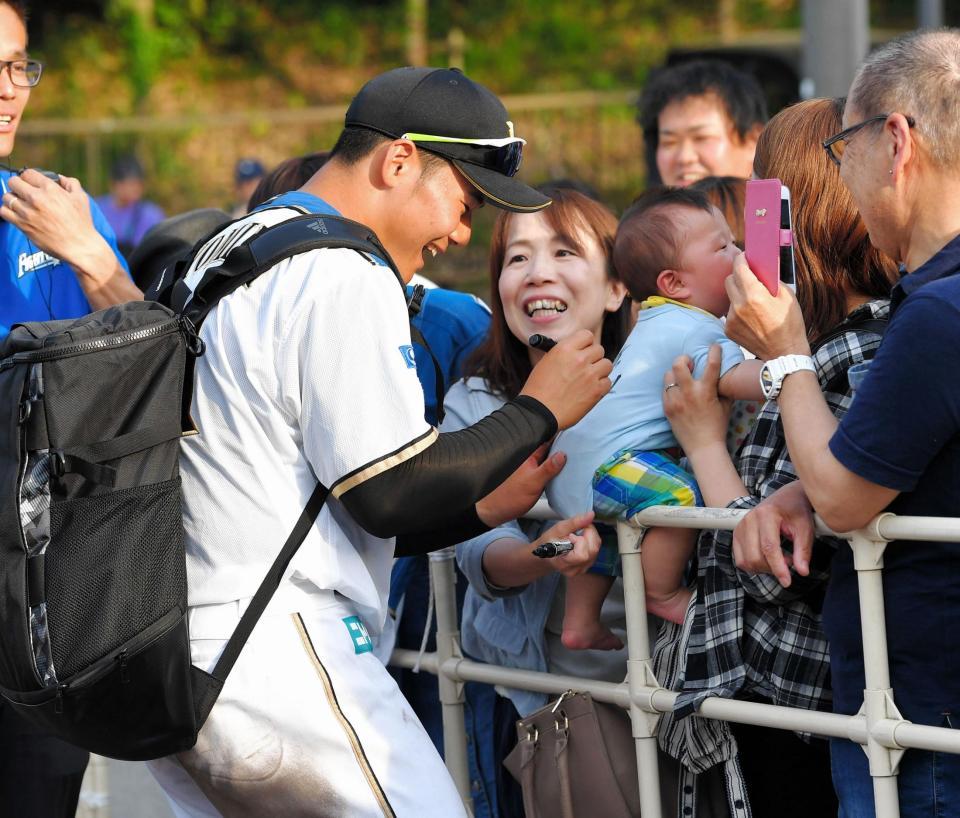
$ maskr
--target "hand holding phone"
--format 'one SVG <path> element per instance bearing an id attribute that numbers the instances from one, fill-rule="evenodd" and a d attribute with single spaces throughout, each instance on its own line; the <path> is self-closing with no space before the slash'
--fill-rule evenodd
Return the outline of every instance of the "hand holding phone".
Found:
<path id="1" fill-rule="evenodd" d="M 746 187 L 744 220 L 745 230 L 745 255 L 750 268 L 771 293 L 776 297 L 780 282 L 795 289 L 795 269 L 793 248 L 791 202 L 790 190 L 777 179 L 747 180 Z"/>

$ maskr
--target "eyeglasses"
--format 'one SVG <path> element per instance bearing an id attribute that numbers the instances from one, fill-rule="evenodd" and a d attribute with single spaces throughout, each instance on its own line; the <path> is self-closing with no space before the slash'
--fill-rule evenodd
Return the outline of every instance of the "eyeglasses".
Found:
<path id="1" fill-rule="evenodd" d="M 866 119 L 843 130 L 823 141 L 822 145 L 832 162 L 839 167 L 847 143 L 853 135 L 868 125 L 887 120 L 890 114 L 883 114 Z M 912 128 L 916 125 L 914 118 L 910 116 L 905 117 L 908 127 Z"/>
<path id="2" fill-rule="evenodd" d="M 483 166 L 507 176 L 514 176 L 519 170 L 522 159 L 522 150 L 526 140 L 518 137 L 511 137 L 491 139 L 476 139 L 441 136 L 413 133 L 405 133 L 400 137 L 418 143 L 443 143 L 468 145 L 478 150 L 471 151 L 469 156 L 456 157 Z"/>
<path id="3" fill-rule="evenodd" d="M 32 87 L 38 84 L 42 75 L 43 64 L 34 60 L 22 59 L 14 60 L 0 60 L 0 73 L 7 69 L 12 83 L 19 87 Z"/>

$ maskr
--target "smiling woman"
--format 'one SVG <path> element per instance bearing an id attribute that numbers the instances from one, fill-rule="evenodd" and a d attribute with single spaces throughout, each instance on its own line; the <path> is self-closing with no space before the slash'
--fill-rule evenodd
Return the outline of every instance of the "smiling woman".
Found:
<path id="1" fill-rule="evenodd" d="M 614 359 L 629 332 L 629 305 L 624 305 L 624 286 L 614 279 L 609 260 L 616 228 L 616 216 L 602 204 L 573 189 L 551 188 L 552 206 L 537 214 L 501 213 L 494 227 L 490 255 L 492 325 L 490 335 L 467 364 L 466 373 L 485 379 L 493 391 L 508 399 L 518 394 L 528 374 L 543 352 L 529 347 L 526 339 L 538 332 L 558 341 L 580 329 L 588 329 L 599 339 L 608 358 Z"/>
<path id="2" fill-rule="evenodd" d="M 537 214 L 502 213 L 495 224 L 490 256 L 491 333 L 464 367 L 468 377 L 451 388 L 444 401 L 447 415 L 441 431 L 453 431 L 471 425 L 517 395 L 543 351 L 529 347 L 529 337 L 537 333 L 559 341 L 585 329 L 601 341 L 607 357 L 615 358 L 628 334 L 629 310 L 623 285 L 615 279 L 609 262 L 617 220 L 603 204 L 568 188 L 550 189 L 554 204 Z M 623 679 L 626 657 L 624 651 L 568 651 L 562 643 L 563 594 L 561 578 L 583 573 L 594 560 L 600 543 L 590 513 L 552 524 L 515 520 L 457 546 L 457 559 L 469 582 L 463 609 L 462 626 L 464 649 L 471 655 L 500 665 L 617 681 Z M 507 817 L 524 814 L 509 781 L 500 780 L 501 763 L 509 748 L 517 713 L 525 715 L 546 703 L 545 695 L 509 690 L 509 698 L 497 697 L 494 732 L 502 741 L 493 750 L 498 779 L 498 812 Z M 547 560 L 531 555 L 534 547 L 546 541 L 567 539 L 574 543 L 572 551 Z M 616 594 L 602 615 L 606 624 L 615 628 L 623 620 L 622 593 Z M 480 747 L 484 758 L 491 749 Z"/>

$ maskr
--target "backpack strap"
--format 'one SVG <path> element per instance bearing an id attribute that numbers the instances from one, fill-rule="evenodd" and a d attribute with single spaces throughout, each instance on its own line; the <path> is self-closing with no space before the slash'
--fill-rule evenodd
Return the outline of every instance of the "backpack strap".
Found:
<path id="1" fill-rule="evenodd" d="M 871 317 L 849 322 L 841 325 L 830 332 L 818 340 L 812 351 L 816 352 L 830 342 L 840 337 L 849 332 L 855 332 L 862 331 L 874 333 L 882 337 L 888 325 L 888 319 L 884 318 L 875 318 Z"/>
<path id="2" fill-rule="evenodd" d="M 444 407 L 444 379 L 442 369 L 437 359 L 419 328 L 413 322 L 414 318 L 421 312 L 426 295 L 426 289 L 422 284 L 416 284 L 411 296 L 407 303 L 411 339 L 425 349 L 429 356 L 433 366 L 435 378 L 435 396 L 437 423 L 442 423 L 445 416 Z"/>
<path id="3" fill-rule="evenodd" d="M 225 681 L 253 630 L 279 585 L 290 562 L 316 521 L 328 495 L 328 488 L 318 483 L 285 543 L 247 607 L 233 633 L 227 643 L 211 674 L 221 684 Z M 214 704 L 210 701 L 209 708 Z"/>
<path id="4" fill-rule="evenodd" d="M 305 214 L 267 228 L 231 250 L 221 265 L 210 268 L 192 290 L 185 282 L 184 277 L 192 256 L 178 263 L 173 282 L 163 289 L 161 301 L 188 320 L 197 329 L 219 300 L 240 287 L 251 282 L 278 263 L 293 256 L 323 248 L 347 248 L 383 259 L 395 275 L 401 287 L 405 286 L 396 265 L 373 231 L 363 224 L 338 216 Z M 418 284 L 408 304 L 412 340 L 424 348 L 431 359 L 435 373 L 436 409 L 438 421 L 443 421 L 444 379 L 442 369 L 424 337 L 411 320 L 420 312 L 426 292 Z M 192 365 L 187 375 L 192 386 Z M 213 235 L 223 230 L 222 225 Z"/>
<path id="5" fill-rule="evenodd" d="M 382 258 L 393 272 L 402 287 L 403 282 L 395 264 L 372 230 L 357 222 L 335 216 L 309 214 L 291 219 L 264 230 L 229 252 L 222 264 L 209 268 L 191 292 L 181 278 L 175 286 L 171 298 L 171 309 L 189 319 L 197 328 L 220 299 L 242 286 L 249 283 L 281 261 L 296 255 L 323 248 L 347 248 Z"/>

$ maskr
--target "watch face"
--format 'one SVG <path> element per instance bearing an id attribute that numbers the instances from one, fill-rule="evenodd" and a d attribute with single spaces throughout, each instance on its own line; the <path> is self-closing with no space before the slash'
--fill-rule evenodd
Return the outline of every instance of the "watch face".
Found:
<path id="1" fill-rule="evenodd" d="M 769 367 L 765 365 L 761 368 L 760 375 L 760 382 L 762 391 L 765 396 L 769 398 L 774 388 L 775 382 Z"/>

